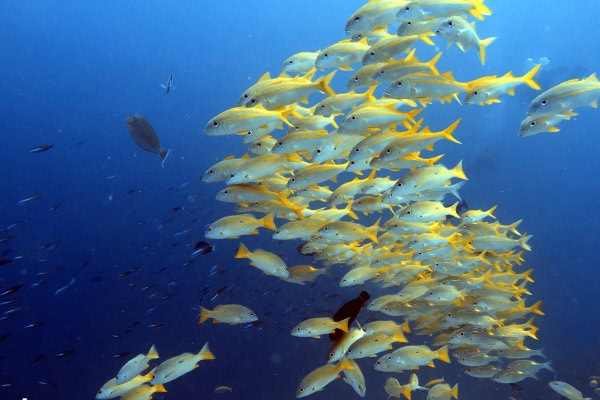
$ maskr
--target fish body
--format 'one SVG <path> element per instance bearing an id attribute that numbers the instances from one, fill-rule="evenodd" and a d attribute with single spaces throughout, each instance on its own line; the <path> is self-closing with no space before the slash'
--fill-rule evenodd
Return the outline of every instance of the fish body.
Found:
<path id="1" fill-rule="evenodd" d="M 161 84 L 161 85 L 167 94 L 171 91 L 173 82 L 173 75 L 171 74 L 167 80 L 165 84 Z"/>
<path id="2" fill-rule="evenodd" d="M 422 19 L 446 17 L 453 15 L 469 13 L 476 18 L 481 20 L 486 16 L 492 15 L 490 9 L 483 4 L 484 0 L 413 0 L 400 9 L 395 18 L 400 21 L 408 19 Z"/>
<path id="3" fill-rule="evenodd" d="M 315 61 L 315 66 L 319 69 L 335 68 L 344 70 L 351 70 L 350 64 L 352 64 L 360 61 L 369 47 L 366 39 L 362 39 L 358 41 L 353 41 L 349 39 L 344 39 L 322 50 L 317 57 Z"/>
<path id="4" fill-rule="evenodd" d="M 277 254 L 260 249 L 258 249 L 253 252 L 248 249 L 243 243 L 240 243 L 239 249 L 234 258 L 247 258 L 251 261 L 251 265 L 261 270 L 266 274 L 275 276 L 281 278 L 289 278 L 289 273 L 285 263 Z"/>
<path id="5" fill-rule="evenodd" d="M 261 128 L 268 127 L 264 134 L 270 133 L 273 130 L 279 128 L 285 123 L 289 126 L 293 126 L 286 117 L 294 110 L 290 108 L 279 110 L 268 110 L 260 104 L 253 107 L 246 107 L 240 106 L 231 108 L 219 114 L 211 119 L 207 124 L 205 128 L 205 134 L 212 136 L 235 134 L 239 132 L 246 132 Z"/>
<path id="6" fill-rule="evenodd" d="M 361 397 L 365 397 L 366 391 L 366 384 L 364 376 L 358 364 L 352 359 L 347 359 L 352 368 L 343 370 L 342 372 L 344 376 L 343 380 L 352 387 L 355 392 Z"/>
<path id="7" fill-rule="evenodd" d="M 561 114 L 586 105 L 590 105 L 595 108 L 597 107 L 597 101 L 600 96 L 600 82 L 594 73 L 582 80 L 574 79 L 563 82 L 545 91 L 531 101 L 527 111 L 528 116 L 535 116 L 553 114 Z"/>
<path id="8" fill-rule="evenodd" d="M 170 149 L 162 149 L 157 135 L 151 124 L 143 117 L 135 114 L 134 116 L 128 117 L 126 121 L 129 134 L 132 139 L 142 150 L 153 153 L 159 154 L 162 164 L 169 155 Z"/>
<path id="9" fill-rule="evenodd" d="M 141 373 L 142 371 L 148 367 L 148 363 L 150 360 L 159 358 L 159 356 L 154 345 L 153 344 L 147 354 L 139 354 L 124 364 L 117 374 L 116 379 L 116 383 L 119 384 L 125 383 Z"/>
<path id="10" fill-rule="evenodd" d="M 292 329 L 291 336 L 304 337 L 319 337 L 323 335 L 331 333 L 337 329 L 341 330 L 344 332 L 348 332 L 348 323 L 349 317 L 341 321 L 335 321 L 329 317 L 318 317 L 316 318 L 312 318 L 305 320 Z"/>
<path id="11" fill-rule="evenodd" d="M 189 353 L 184 353 L 166 360 L 156 367 L 154 373 L 153 377 L 150 383 L 152 385 L 158 385 L 170 382 L 191 371 L 198 367 L 198 362 L 205 360 L 213 360 L 215 357 L 210 350 L 207 342 L 197 354 Z"/>
<path id="12" fill-rule="evenodd" d="M 322 390 L 327 385 L 339 377 L 340 372 L 352 369 L 353 365 L 346 358 L 342 358 L 336 365 L 327 364 L 316 369 L 311 372 L 302 379 L 296 391 L 296 397 L 300 398 L 308 396 Z"/>
<path id="13" fill-rule="evenodd" d="M 426 72 L 417 72 L 406 76 L 398 80 L 391 83 L 385 90 L 385 96 L 395 98 L 405 98 L 417 100 L 423 105 L 430 103 L 434 100 L 438 100 L 442 103 L 450 101 L 453 99 L 460 103 L 458 95 L 464 93 L 467 89 L 467 84 L 462 82 L 456 81 L 450 72 L 438 75 L 436 75 Z"/>
<path id="14" fill-rule="evenodd" d="M 121 400 L 152 400 L 152 394 L 156 393 L 160 393 L 167 392 L 163 385 L 157 384 L 159 385 L 148 385 L 144 384 L 135 388 L 121 396 Z"/>
<path id="15" fill-rule="evenodd" d="M 283 72 L 294 74 L 303 74 L 307 73 L 312 70 L 315 66 L 315 61 L 320 52 L 319 51 L 311 52 L 307 51 L 303 51 L 295 54 L 289 57 L 284 61 L 283 66 Z"/>
<path id="16" fill-rule="evenodd" d="M 245 105 L 249 106 L 253 106 L 260 103 L 268 110 L 272 110 L 295 103 L 302 102 L 308 102 L 308 96 L 314 93 L 319 92 L 325 93 L 331 96 L 336 94 L 329 85 L 336 71 L 334 71 L 329 74 L 314 81 L 308 79 L 296 77 L 282 80 L 265 86 L 258 89 Z"/>
<path id="17" fill-rule="evenodd" d="M 591 397 L 584 398 L 581 392 L 571 385 L 565 382 L 559 381 L 552 381 L 548 383 L 550 388 L 562 396 L 570 400 L 591 400 Z"/>
<path id="18" fill-rule="evenodd" d="M 488 77 L 483 77 L 467 83 L 467 89 L 465 102 L 468 104 L 490 104 L 499 101 L 498 97 L 506 93 L 514 96 L 516 86 L 524 84 L 535 90 L 541 89 L 538 83 L 533 80 L 533 78 L 540 68 L 542 64 L 536 64 L 531 70 L 521 77 L 514 77 L 510 71 L 501 77 L 492 76 Z"/>
<path id="19" fill-rule="evenodd" d="M 208 227 L 205 233 L 205 237 L 213 239 L 228 239 L 250 234 L 257 234 L 260 226 L 268 229 L 275 230 L 276 228 L 273 222 L 273 218 L 272 214 L 268 214 L 261 218 L 256 218 L 251 214 L 241 214 L 237 215 L 227 216 L 216 221 Z"/>
<path id="20" fill-rule="evenodd" d="M 155 371 L 155 368 L 144 375 L 138 375 L 121 384 L 117 384 L 116 381 L 117 377 L 113 378 L 107 382 L 100 388 L 96 394 L 96 399 L 110 399 L 115 398 L 121 396 L 137 387 L 146 383 L 150 382 Z"/>
<path id="21" fill-rule="evenodd" d="M 201 315 L 198 323 L 203 323 L 209 318 L 213 320 L 213 323 L 227 323 L 231 325 L 253 322 L 259 319 L 252 310 L 244 306 L 237 304 L 226 304 L 217 306 L 214 310 L 209 310 L 201 306 Z"/>
<path id="22" fill-rule="evenodd" d="M 408 1 L 388 0 L 370 0 L 353 13 L 348 20 L 345 26 L 345 32 L 352 35 L 368 33 L 374 31 L 377 27 L 386 26 L 394 23 L 396 19 L 396 15 L 401 7 L 405 5 Z"/>
<path id="23" fill-rule="evenodd" d="M 453 398 L 456 400 L 458 400 L 458 383 L 453 387 L 446 383 L 438 383 L 430 388 L 427 394 L 427 400 L 449 400 Z"/>
<path id="24" fill-rule="evenodd" d="M 453 15 L 442 22 L 436 29 L 436 34 L 443 37 L 448 40 L 449 44 L 456 43 L 462 52 L 467 51 L 470 47 L 474 47 L 478 49 L 481 63 L 485 66 L 485 50 L 495 39 L 495 37 L 491 37 L 486 39 L 480 39 L 475 30 L 474 24 L 469 23 L 465 18 L 457 15 Z"/>
<path id="25" fill-rule="evenodd" d="M 363 65 L 381 63 L 394 57 L 397 55 L 407 51 L 411 46 L 419 40 L 421 40 L 428 44 L 433 45 L 433 42 L 427 37 L 432 34 L 427 34 L 404 36 L 393 35 L 389 34 L 380 39 L 365 52 L 362 61 Z"/>
<path id="26" fill-rule="evenodd" d="M 55 144 L 45 144 L 43 145 L 36 146 L 34 147 L 29 149 L 27 152 L 32 154 L 36 154 L 44 152 L 49 150 L 55 146 Z"/>

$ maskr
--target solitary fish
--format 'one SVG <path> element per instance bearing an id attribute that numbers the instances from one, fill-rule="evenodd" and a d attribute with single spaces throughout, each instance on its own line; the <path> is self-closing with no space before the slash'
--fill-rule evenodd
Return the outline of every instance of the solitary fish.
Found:
<path id="1" fill-rule="evenodd" d="M 133 140 L 141 149 L 152 153 L 156 153 L 160 155 L 161 162 L 164 166 L 164 162 L 169 155 L 170 149 L 161 149 L 159 140 L 155 131 L 149 122 L 144 117 L 137 115 L 135 115 L 127 118 L 127 125 L 129 134 Z"/>
<path id="2" fill-rule="evenodd" d="M 170 75 L 167 81 L 166 80 L 166 84 L 161 84 L 161 86 L 165 91 L 168 94 L 172 88 L 173 79 L 173 75 Z"/>
<path id="3" fill-rule="evenodd" d="M 54 144 L 44 144 L 29 149 L 28 152 L 28 153 L 35 154 L 47 151 L 54 147 Z"/>

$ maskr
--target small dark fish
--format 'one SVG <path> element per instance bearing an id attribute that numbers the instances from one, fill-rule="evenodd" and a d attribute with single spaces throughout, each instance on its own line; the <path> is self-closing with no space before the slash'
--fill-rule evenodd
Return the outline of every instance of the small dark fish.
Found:
<path id="1" fill-rule="evenodd" d="M 17 202 L 17 205 L 22 206 L 20 205 L 25 205 L 38 199 L 42 197 L 42 194 L 36 194 L 23 199 L 22 199 Z"/>
<path id="2" fill-rule="evenodd" d="M 43 359 L 45 358 L 45 354 L 39 354 L 32 359 L 31 364 L 35 364 L 39 362 Z"/>
<path id="3" fill-rule="evenodd" d="M 366 291 L 362 291 L 357 298 L 351 300 L 347 302 L 333 315 L 332 319 L 335 321 L 341 321 L 349 317 L 348 324 L 349 327 L 356 318 L 364 304 L 370 299 L 370 295 Z M 330 342 L 336 342 L 344 336 L 344 332 L 337 328 L 334 332 L 329 334 Z"/>
<path id="4" fill-rule="evenodd" d="M 128 195 L 132 195 L 131 194 L 139 192 L 139 190 L 137 189 L 129 189 L 127 192 Z"/>
<path id="5" fill-rule="evenodd" d="M 140 268 L 136 268 L 136 269 L 124 271 L 119 274 L 119 277 L 125 277 L 130 275 L 140 270 L 138 269 Z"/>
<path id="6" fill-rule="evenodd" d="M 518 391 L 522 391 L 522 387 L 516 383 L 512 383 L 509 385 L 513 388 L 511 389 Z"/>
<path id="7" fill-rule="evenodd" d="M 54 357 L 63 358 L 67 357 L 75 353 L 75 351 L 73 350 L 64 350 L 66 351 L 62 351 L 54 355 L 56 356 Z"/>
<path id="8" fill-rule="evenodd" d="M 35 323 L 28 324 L 23 326 L 24 329 L 28 329 L 35 328 L 43 326 L 44 323 L 42 322 L 33 322 Z"/>
<path id="9" fill-rule="evenodd" d="M 167 323 L 165 322 L 160 322 L 158 323 L 154 323 L 147 326 L 150 328 L 160 328 L 167 325 Z"/>
<path id="10" fill-rule="evenodd" d="M 62 202 L 58 202 L 60 203 L 56 203 L 51 206 L 50 206 L 48 210 L 50 211 L 54 211 L 61 207 L 62 206 Z"/>
<path id="11" fill-rule="evenodd" d="M 79 141 L 78 141 L 74 143 L 70 146 L 71 148 L 75 149 L 79 148 L 85 144 L 85 141 L 83 140 Z"/>
<path id="12" fill-rule="evenodd" d="M 0 342 L 2 342 L 8 338 L 10 336 L 8 335 L 0 335 Z"/>
<path id="13" fill-rule="evenodd" d="M 12 387 L 12 384 L 10 383 L 0 383 L 0 388 L 5 389 L 3 388 L 8 388 Z"/>
<path id="14" fill-rule="evenodd" d="M 194 246 L 194 250 L 191 256 L 195 256 L 201 254 L 206 254 L 211 252 L 214 250 L 214 246 L 206 242 L 202 241 L 198 241 Z"/>
<path id="15" fill-rule="evenodd" d="M 57 388 L 58 386 L 56 383 L 47 381 L 40 381 L 42 380 L 36 382 L 36 383 L 42 386 L 48 387 L 51 388 Z"/>
<path id="16" fill-rule="evenodd" d="M 172 87 L 173 79 L 173 75 L 171 74 L 168 79 L 167 78 L 166 84 L 161 84 L 161 87 L 166 90 L 164 91 L 168 94 L 171 91 Z"/>
<path id="17" fill-rule="evenodd" d="M 128 352 L 119 352 L 121 353 L 116 353 L 111 355 L 112 358 L 123 358 L 128 356 L 132 353 Z"/>
<path id="18" fill-rule="evenodd" d="M 0 292 L 0 297 L 1 297 L 13 294 L 14 293 L 21 289 L 25 285 L 21 284 L 20 285 L 16 285 L 5 290 L 1 293 Z"/>
<path id="19" fill-rule="evenodd" d="M 0 258 L 0 266 L 10 263 L 13 260 L 6 258 Z"/>
<path id="20" fill-rule="evenodd" d="M 27 151 L 28 153 L 35 154 L 44 152 L 49 150 L 54 147 L 55 144 L 43 144 L 45 145 L 40 145 L 32 148 Z"/>
<path id="21" fill-rule="evenodd" d="M 3 236 L 5 237 L 0 237 L 0 243 L 4 243 L 9 241 L 15 238 L 13 237 L 15 236 Z"/>
<path id="22" fill-rule="evenodd" d="M 148 121 L 142 116 L 135 115 L 127 118 L 126 120 L 129 133 L 134 142 L 143 150 L 153 153 L 159 154 L 162 163 L 164 166 L 164 162 L 169 154 L 170 150 L 161 148 L 158 137 L 154 129 Z"/>

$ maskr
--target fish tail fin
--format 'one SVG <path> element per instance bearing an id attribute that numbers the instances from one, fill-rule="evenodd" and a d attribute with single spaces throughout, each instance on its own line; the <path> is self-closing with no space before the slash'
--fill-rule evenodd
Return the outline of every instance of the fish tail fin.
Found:
<path id="1" fill-rule="evenodd" d="M 147 352 L 147 357 L 151 359 L 155 359 L 159 358 L 159 355 L 155 347 L 155 345 L 152 345 L 148 353 Z"/>
<path id="2" fill-rule="evenodd" d="M 408 384 L 406 385 L 402 385 L 401 388 L 401 394 L 409 400 L 413 399 L 412 398 L 412 387 Z M 399 395 L 398 398 L 400 398 Z"/>
<path id="3" fill-rule="evenodd" d="M 546 314 L 540 309 L 540 308 L 542 304 L 542 300 L 540 300 L 526 310 L 535 314 L 542 315 L 542 316 Z"/>
<path id="4" fill-rule="evenodd" d="M 354 199 L 349 199 L 346 206 L 344 209 L 344 211 L 346 211 L 348 216 L 349 216 L 353 219 L 359 219 L 358 215 L 352 210 L 353 200 Z"/>
<path id="5" fill-rule="evenodd" d="M 445 129 L 444 129 L 443 133 L 443 137 L 447 140 L 449 140 L 459 144 L 461 144 L 461 142 L 456 139 L 452 134 L 456 129 L 461 121 L 461 118 L 458 118 L 457 120 Z"/>
<path id="6" fill-rule="evenodd" d="M 495 205 L 485 212 L 486 215 L 491 218 L 496 219 L 496 218 L 493 214 L 493 213 L 497 208 L 499 206 Z"/>
<path id="7" fill-rule="evenodd" d="M 451 362 L 449 358 L 447 346 L 444 346 L 437 350 L 438 359 L 444 362 L 449 363 Z"/>
<path id="8" fill-rule="evenodd" d="M 154 375 L 156 368 L 156 367 L 154 368 L 144 375 L 142 375 L 142 379 L 143 383 L 146 383 L 151 381 Z"/>
<path id="9" fill-rule="evenodd" d="M 235 258 L 248 258 L 248 257 L 250 254 L 250 252 L 248 248 L 242 243 L 241 242 L 237 252 L 234 257 Z"/>
<path id="10" fill-rule="evenodd" d="M 485 58 L 486 60 L 485 51 L 486 47 L 490 45 L 496 38 L 497 37 L 491 37 L 480 41 L 478 51 L 479 49 L 479 54 L 482 65 L 485 65 Z"/>
<path id="11" fill-rule="evenodd" d="M 334 96 L 337 94 L 330 88 L 330 83 L 333 77 L 337 71 L 332 71 L 332 72 L 322 78 L 318 80 L 318 84 L 321 90 L 322 91 L 330 96 Z"/>
<path id="12" fill-rule="evenodd" d="M 451 396 L 456 400 L 458 400 L 458 384 L 455 384 L 451 391 Z"/>
<path id="13" fill-rule="evenodd" d="M 380 227 L 379 225 L 381 220 L 381 216 L 373 225 L 367 228 L 366 227 L 367 237 L 375 243 L 378 243 L 377 235 L 379 231 Z"/>
<path id="14" fill-rule="evenodd" d="M 455 177 L 464 180 L 468 180 L 468 179 L 465 174 L 462 165 L 462 160 L 460 160 L 458 164 L 452 169 L 452 171 Z"/>
<path id="15" fill-rule="evenodd" d="M 526 84 L 533 89 L 537 90 L 541 90 L 541 88 L 539 84 L 533 80 L 533 78 L 539 70 L 540 69 L 542 64 L 537 64 L 537 65 L 533 67 L 530 71 L 525 74 L 522 78 L 525 84 Z"/>
<path id="16" fill-rule="evenodd" d="M 199 319 L 199 323 L 201 324 L 207 320 L 209 318 L 210 312 L 209 310 L 203 307 L 201 307 L 201 314 Z"/>
<path id="17" fill-rule="evenodd" d="M 367 102 L 375 100 L 374 93 L 378 85 L 374 84 L 372 84 L 369 88 L 364 94 L 367 99 Z"/>
<path id="18" fill-rule="evenodd" d="M 154 393 L 155 392 L 163 392 L 161 393 L 167 392 L 167 391 L 163 385 L 161 384 L 153 386 Z"/>
<path id="19" fill-rule="evenodd" d="M 459 203 L 460 202 L 457 202 L 448 207 L 447 208 L 448 215 L 450 215 L 458 219 L 460 218 L 460 217 L 457 212 L 457 207 Z"/>
<path id="20" fill-rule="evenodd" d="M 337 328 L 347 333 L 349 329 L 348 323 L 350 318 L 350 317 L 347 318 L 339 322 L 339 324 Z"/>
<path id="21" fill-rule="evenodd" d="M 272 213 L 269 213 L 266 215 L 261 219 L 262 221 L 263 226 L 267 229 L 275 231 L 277 229 L 274 223 L 274 217 Z"/>
<path id="22" fill-rule="evenodd" d="M 171 151 L 170 149 L 160 149 L 159 152 L 160 157 L 161 161 L 161 166 L 164 167 L 164 164 L 169 155 Z"/>
<path id="23" fill-rule="evenodd" d="M 437 75 L 439 75 L 439 71 L 438 71 L 436 66 L 435 66 L 437 62 L 440 58 L 442 54 L 442 52 L 438 52 L 432 59 L 427 62 L 426 63 L 427 67 L 429 68 L 431 72 Z"/>
<path id="24" fill-rule="evenodd" d="M 528 243 L 527 243 L 530 238 L 531 240 L 532 235 L 528 235 L 521 237 L 519 240 L 519 244 L 524 250 L 531 251 L 531 248 Z"/>
<path id="25" fill-rule="evenodd" d="M 392 335 L 393 340 L 398 343 L 407 343 L 408 341 L 401 329 Z"/>
<path id="26" fill-rule="evenodd" d="M 212 360 L 216 358 L 209 348 L 208 342 L 206 342 L 202 349 L 200 351 L 197 355 L 199 358 L 200 356 L 202 360 Z"/>
<path id="27" fill-rule="evenodd" d="M 474 6 L 469 12 L 471 15 L 480 20 L 484 20 L 484 15 L 488 16 L 492 14 L 491 10 L 484 4 L 484 0 L 476 0 L 474 4 L 473 3 Z"/>
<path id="28" fill-rule="evenodd" d="M 338 368 L 341 370 L 351 370 L 355 369 L 353 364 L 352 364 L 348 358 L 344 357 L 342 357 L 342 358 L 338 364 Z"/>

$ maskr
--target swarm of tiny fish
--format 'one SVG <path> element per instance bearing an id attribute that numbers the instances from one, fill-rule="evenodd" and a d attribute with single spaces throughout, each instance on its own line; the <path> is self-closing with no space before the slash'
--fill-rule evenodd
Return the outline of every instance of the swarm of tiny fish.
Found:
<path id="1" fill-rule="evenodd" d="M 521 234 L 518 221 L 505 225 L 494 219 L 495 206 L 487 210 L 459 210 L 459 190 L 467 179 L 461 162 L 451 167 L 442 164 L 433 146 L 441 139 L 456 143 L 460 118 L 435 131 L 418 115 L 432 104 L 464 100 L 468 104 L 494 104 L 523 84 L 540 91 L 534 79 L 540 64 L 519 78 L 509 72 L 501 76 L 483 76 L 468 82 L 457 81 L 450 72 L 438 72 L 436 64 L 442 53 L 425 62 L 417 58 L 418 45 L 432 45 L 436 35 L 466 51 L 476 48 L 482 65 L 486 61 L 485 50 L 496 38 L 480 39 L 470 18 L 481 20 L 492 14 L 482 0 L 370 0 L 348 19 L 345 32 L 351 36 L 316 51 L 302 51 L 285 59 L 282 72 L 274 78 L 267 72 L 241 95 L 237 105 L 213 117 L 204 128 L 207 135 L 238 135 L 250 148 L 242 157 L 230 156 L 213 165 L 203 176 L 204 182 L 224 182 L 227 186 L 218 193 L 217 200 L 234 204 L 236 213 L 222 218 L 209 225 L 205 236 L 214 239 L 235 239 L 254 234 L 272 234 L 273 239 L 301 241 L 301 253 L 313 256 L 316 264 L 290 266 L 270 249 L 250 249 L 241 242 L 235 258 L 248 259 L 251 266 L 265 274 L 296 284 L 311 282 L 337 264 L 348 268 L 339 286 L 377 285 L 381 290 L 366 307 L 381 318 L 356 328 L 322 315 L 300 322 L 291 335 L 302 337 L 318 337 L 340 329 L 345 335 L 330 348 L 328 363 L 313 370 L 301 380 L 296 395 L 301 398 L 321 390 L 340 375 L 363 398 L 367 388 L 357 359 L 377 357 L 363 364 L 379 371 L 400 372 L 433 365 L 436 360 L 461 364 L 469 376 L 511 384 L 536 375 L 541 369 L 553 370 L 549 362 L 532 360 L 545 358 L 541 350 L 531 349 L 526 341 L 537 338 L 534 316 L 543 314 L 538 303 L 528 301 L 532 270 L 518 272 L 531 235 Z M 389 396 L 410 398 L 411 391 L 424 390 L 430 400 L 458 398 L 458 388 L 439 380 L 420 386 L 415 374 L 404 386 L 392 377 L 384 386 Z M 530 114 L 550 119 L 551 125 L 570 115 L 574 107 L 583 104 L 581 99 L 552 108 L 549 112 L 560 117 L 548 117 L 532 103 Z M 430 346 L 406 343 L 405 331 L 433 337 Z M 331 86 L 333 79 L 342 79 L 342 71 L 350 71 L 345 93 L 336 93 Z"/>

